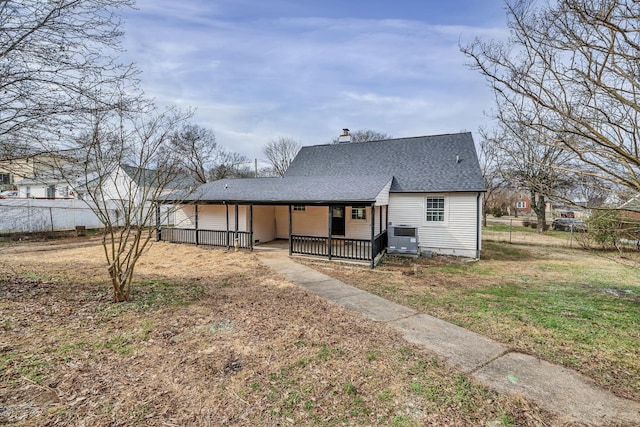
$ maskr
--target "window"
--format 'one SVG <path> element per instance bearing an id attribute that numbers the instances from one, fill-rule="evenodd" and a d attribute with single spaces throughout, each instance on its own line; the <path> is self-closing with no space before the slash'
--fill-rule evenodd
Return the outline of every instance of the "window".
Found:
<path id="1" fill-rule="evenodd" d="M 306 210 L 306 206 L 304 205 L 294 205 L 293 208 L 294 211 L 304 211 Z"/>
<path id="2" fill-rule="evenodd" d="M 527 206 L 525 201 L 519 201 L 517 202 L 516 203 L 516 208 L 519 209 L 525 209 Z"/>
<path id="3" fill-rule="evenodd" d="M 11 178 L 10 174 L 6 173 L 0 173 L 0 185 L 6 185 L 11 184 Z"/>
<path id="4" fill-rule="evenodd" d="M 29 198 L 31 197 L 31 188 L 32 187 L 28 186 L 26 188 L 26 197 Z"/>
<path id="5" fill-rule="evenodd" d="M 441 196 L 437 197 L 426 197 L 426 222 L 444 222 L 445 206 L 445 198 Z"/>
<path id="6" fill-rule="evenodd" d="M 351 209 L 351 219 L 354 220 L 366 220 L 366 207 L 364 206 L 353 206 Z"/>

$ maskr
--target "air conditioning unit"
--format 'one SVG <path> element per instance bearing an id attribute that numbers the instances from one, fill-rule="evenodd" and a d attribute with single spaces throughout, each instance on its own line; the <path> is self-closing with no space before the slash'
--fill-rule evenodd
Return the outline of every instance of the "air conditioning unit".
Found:
<path id="1" fill-rule="evenodd" d="M 390 253 L 409 254 L 418 255 L 418 229 L 415 227 L 404 225 L 397 225 L 395 226 L 389 226 L 388 231 L 388 245 L 387 252 Z"/>

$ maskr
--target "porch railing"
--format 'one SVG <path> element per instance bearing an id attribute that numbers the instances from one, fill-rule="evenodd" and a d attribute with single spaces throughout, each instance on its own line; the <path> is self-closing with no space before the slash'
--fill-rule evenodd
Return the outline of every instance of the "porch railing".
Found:
<path id="1" fill-rule="evenodd" d="M 229 247 L 233 247 L 235 238 L 238 239 L 240 247 L 246 249 L 252 249 L 252 233 L 241 231 L 212 230 L 200 229 L 197 230 L 193 229 L 162 227 L 157 230 L 157 240 L 175 243 L 182 243 L 208 246 Z"/>
<path id="2" fill-rule="evenodd" d="M 367 239 L 341 238 L 332 237 L 330 240 L 328 237 L 317 236 L 297 235 L 292 235 L 290 242 L 291 248 L 291 253 L 298 254 L 367 261 L 371 261 L 387 247 L 387 234 L 386 230 L 374 238 L 373 245 L 371 240 Z M 331 240 L 331 246 L 328 242 Z"/>
<path id="3" fill-rule="evenodd" d="M 167 228 L 158 229 L 158 240 L 174 243 L 196 244 L 196 229 Z"/>
<path id="4" fill-rule="evenodd" d="M 386 229 L 379 234 L 375 237 L 374 242 L 374 258 L 380 254 L 381 252 L 387 248 L 388 240 L 388 235 Z"/>

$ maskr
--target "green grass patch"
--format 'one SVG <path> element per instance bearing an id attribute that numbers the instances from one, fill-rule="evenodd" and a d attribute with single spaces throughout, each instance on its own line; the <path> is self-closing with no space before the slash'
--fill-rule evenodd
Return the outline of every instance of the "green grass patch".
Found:
<path id="1" fill-rule="evenodd" d="M 47 360 L 36 354 L 29 354 L 13 352 L 6 352 L 0 356 L 0 380 L 10 382 L 17 377 L 23 377 L 37 384 L 41 384 L 49 371 L 51 365 L 51 361 Z"/>
<path id="2" fill-rule="evenodd" d="M 634 380 L 640 377 L 640 355 L 638 351 L 638 325 L 640 321 L 640 289 L 625 269 L 603 269 L 596 266 L 589 268 L 582 264 L 563 264 L 541 262 L 512 275 L 499 278 L 499 284 L 476 287 L 457 287 L 417 298 L 406 298 L 423 311 L 507 343 L 512 342 L 524 343 L 526 352 L 533 349 L 544 358 L 597 376 L 604 384 L 614 382 L 626 392 L 640 395 L 640 383 Z"/>
<path id="3" fill-rule="evenodd" d="M 506 243 L 485 241 L 482 246 L 481 257 L 482 261 L 518 261 L 531 260 L 533 256 L 531 252 L 525 249 Z"/>

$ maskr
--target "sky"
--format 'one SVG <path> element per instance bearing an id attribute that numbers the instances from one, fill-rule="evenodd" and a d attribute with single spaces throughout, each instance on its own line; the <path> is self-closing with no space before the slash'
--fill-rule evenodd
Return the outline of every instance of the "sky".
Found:
<path id="1" fill-rule="evenodd" d="M 196 109 L 191 122 L 213 130 L 219 145 L 264 163 L 262 148 L 268 141 L 280 137 L 292 138 L 305 145 L 327 144 L 345 129 L 371 129 L 397 137 L 406 137 L 472 131 L 477 144 L 479 127 L 491 124 L 485 113 L 491 109 L 493 100 L 489 88 L 480 74 L 466 65 L 469 61 L 458 48 L 478 37 L 484 39 L 505 39 L 507 34 L 505 14 L 501 0 L 394 0 L 138 0 L 136 9 L 124 12 L 124 61 L 138 64 L 143 91 L 159 105 Z"/>

